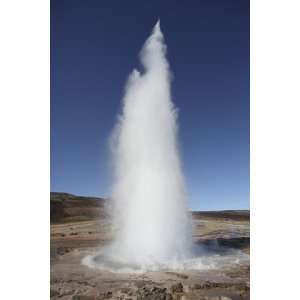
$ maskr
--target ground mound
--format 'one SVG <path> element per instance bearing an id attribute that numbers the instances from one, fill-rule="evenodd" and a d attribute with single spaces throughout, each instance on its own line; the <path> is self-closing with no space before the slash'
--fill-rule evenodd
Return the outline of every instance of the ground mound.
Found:
<path id="1" fill-rule="evenodd" d="M 52 192 L 50 194 L 50 217 L 51 223 L 61 223 L 83 221 L 96 219 L 101 218 L 105 218 L 107 215 L 105 207 L 105 199 L 101 198 L 91 197 L 86 197 L 78 196 L 66 193 Z"/>
<path id="2" fill-rule="evenodd" d="M 223 210 L 219 211 L 196 211 L 192 212 L 193 218 L 194 219 L 200 219 L 204 220 L 209 219 L 221 219 L 239 221 L 249 221 L 250 219 L 250 211 L 248 210 Z"/>

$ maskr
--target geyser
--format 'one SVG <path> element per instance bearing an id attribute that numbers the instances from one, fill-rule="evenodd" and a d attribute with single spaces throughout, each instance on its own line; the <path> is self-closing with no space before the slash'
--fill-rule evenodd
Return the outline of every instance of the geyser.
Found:
<path id="1" fill-rule="evenodd" d="M 192 269 L 203 270 L 248 261 L 248 256 L 239 251 L 208 251 L 198 245 L 192 245 L 191 223 L 187 209 L 184 180 L 182 171 L 177 143 L 177 112 L 171 100 L 170 86 L 171 76 L 168 62 L 166 58 L 166 44 L 158 22 L 143 47 L 140 56 L 142 65 L 144 69 L 142 73 L 135 69 L 130 76 L 125 91 L 123 102 L 122 113 L 113 132 L 111 144 L 114 170 L 111 205 L 112 219 L 114 226 L 114 238 L 111 244 L 100 250 L 94 255 L 90 255 L 84 258 L 83 263 L 93 268 L 98 268 L 116 272 L 141 272 L 149 270 L 172 269 Z"/>
<path id="2" fill-rule="evenodd" d="M 170 87 L 171 75 L 168 62 L 166 58 L 166 47 L 160 25 L 158 21 L 140 53 L 141 63 L 145 70 L 141 73 L 135 69 L 130 76 L 127 84 L 123 101 L 123 110 L 113 134 L 112 145 L 114 168 L 114 182 L 112 191 L 113 219 L 118 230 L 111 251 L 114 258 L 130 264 L 147 268 L 159 264 L 163 265 L 176 262 L 187 257 L 191 242 L 191 230 L 187 211 L 184 180 L 181 167 L 177 143 L 177 112 L 171 100 Z"/>

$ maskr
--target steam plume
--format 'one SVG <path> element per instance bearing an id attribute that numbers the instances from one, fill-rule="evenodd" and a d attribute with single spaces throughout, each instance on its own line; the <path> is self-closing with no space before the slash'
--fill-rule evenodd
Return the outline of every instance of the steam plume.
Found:
<path id="1" fill-rule="evenodd" d="M 116 127 L 114 133 L 113 154 L 115 166 L 115 176 L 112 194 L 114 219 L 119 231 L 116 236 L 113 253 L 124 261 L 141 266 L 147 267 L 153 264 L 164 264 L 169 261 L 180 260 L 187 256 L 190 244 L 190 225 L 187 214 L 186 201 L 184 182 L 177 145 L 177 139 L 176 110 L 171 100 L 170 89 L 170 71 L 168 62 L 166 58 L 166 47 L 160 25 L 158 21 L 140 53 L 141 62 L 144 68 L 144 73 L 134 70 L 130 76 L 126 88 L 122 114 Z"/>
<path id="2" fill-rule="evenodd" d="M 171 269 L 180 269 L 197 270 L 232 266 L 233 262 L 238 264 L 248 262 L 248 256 L 241 251 L 226 250 L 222 249 L 223 256 L 215 251 L 218 247 L 212 251 L 200 245 L 192 245 L 191 238 L 191 225 L 187 210 L 184 180 L 181 167 L 177 144 L 177 115 L 176 110 L 171 100 L 170 87 L 170 71 L 168 62 L 166 58 L 166 46 L 158 21 L 140 53 L 141 62 L 144 69 L 142 74 L 134 69 L 128 80 L 123 101 L 122 113 L 116 125 L 112 139 L 112 153 L 114 165 L 114 179 L 112 189 L 112 211 L 115 234 L 113 242 L 108 246 L 99 250 L 95 255 L 88 255 L 83 259 L 83 263 L 93 268 L 105 269 L 116 272 L 139 272 L 148 270 Z"/>

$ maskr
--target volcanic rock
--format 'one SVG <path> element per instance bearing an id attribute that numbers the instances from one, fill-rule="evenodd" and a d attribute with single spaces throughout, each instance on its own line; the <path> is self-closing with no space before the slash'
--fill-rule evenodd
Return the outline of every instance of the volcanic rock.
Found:
<path id="1" fill-rule="evenodd" d="M 168 294 L 166 288 L 162 288 L 154 286 L 155 287 L 145 287 L 138 289 L 137 294 L 137 300 L 171 300 L 173 299 L 172 295 Z"/>
<path id="2" fill-rule="evenodd" d="M 181 282 L 180 282 L 178 283 L 177 283 L 171 286 L 171 292 L 174 293 L 182 293 L 183 291 L 183 286 Z"/>
<path id="3" fill-rule="evenodd" d="M 57 291 L 58 290 L 50 289 L 50 297 L 54 297 L 59 295 L 59 292 Z"/>

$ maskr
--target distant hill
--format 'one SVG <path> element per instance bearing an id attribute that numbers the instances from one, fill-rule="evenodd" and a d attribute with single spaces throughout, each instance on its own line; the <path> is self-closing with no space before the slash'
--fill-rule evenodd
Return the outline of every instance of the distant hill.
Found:
<path id="1" fill-rule="evenodd" d="M 249 221 L 250 219 L 250 211 L 248 210 L 224 210 L 220 211 L 196 211 L 192 212 L 192 214 L 194 219 L 209 219 L 207 218 L 214 219 L 225 219 L 239 221 Z"/>
<path id="2" fill-rule="evenodd" d="M 78 196 L 66 193 L 54 192 L 50 192 L 50 217 L 51 223 L 57 223 L 79 221 L 94 219 L 103 218 L 107 217 L 105 210 L 105 199 L 101 198 L 91 197 L 86 197 Z"/>
<path id="3" fill-rule="evenodd" d="M 108 216 L 105 208 L 106 204 L 106 200 L 104 198 L 88 197 L 78 196 L 66 193 L 56 192 L 50 192 L 50 217 L 51 223 L 62 223 L 88 220 L 105 218 Z M 245 220 L 245 221 L 250 219 L 250 214 L 249 210 L 226 210 L 222 211 L 197 211 L 192 213 L 194 219 L 218 219 Z"/>

